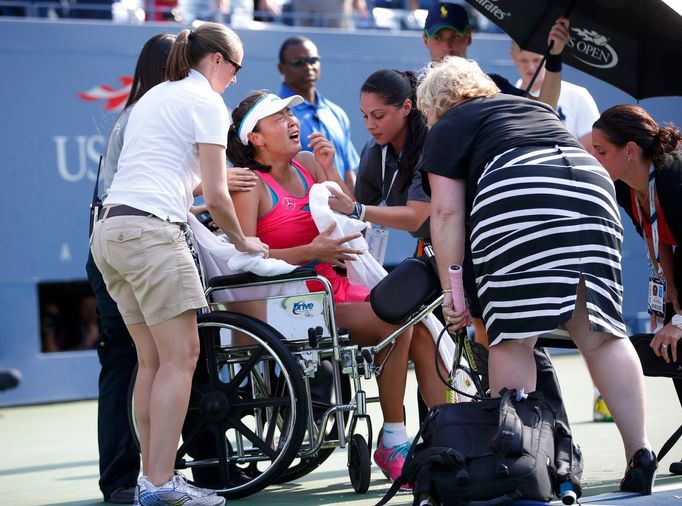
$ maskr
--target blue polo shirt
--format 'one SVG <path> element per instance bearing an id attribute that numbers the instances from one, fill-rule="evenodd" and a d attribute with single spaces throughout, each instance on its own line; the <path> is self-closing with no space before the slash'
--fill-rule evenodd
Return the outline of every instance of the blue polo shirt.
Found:
<path id="1" fill-rule="evenodd" d="M 306 101 L 291 109 L 294 114 L 300 122 L 300 137 L 303 150 L 312 151 L 308 145 L 308 135 L 314 132 L 322 132 L 326 138 L 332 142 L 336 151 L 334 162 L 339 175 L 343 180 L 348 171 L 355 171 L 359 164 L 359 156 L 351 141 L 350 121 L 344 110 L 340 107 L 322 96 L 319 92 L 316 92 L 317 104 L 312 104 Z M 281 98 L 286 98 L 295 94 L 287 85 L 283 83 L 279 94 Z"/>

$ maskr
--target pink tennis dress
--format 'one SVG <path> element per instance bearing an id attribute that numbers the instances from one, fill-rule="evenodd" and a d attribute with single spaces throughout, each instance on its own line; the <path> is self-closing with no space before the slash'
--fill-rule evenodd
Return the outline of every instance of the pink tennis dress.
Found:
<path id="1" fill-rule="evenodd" d="M 279 185 L 270 174 L 260 171 L 256 171 L 268 188 L 273 201 L 273 206 L 266 215 L 259 219 L 257 223 L 257 236 L 271 248 L 276 249 L 290 248 L 309 244 L 319 233 L 310 213 L 309 200 L 309 189 L 315 182 L 311 175 L 299 164 L 292 160 L 292 164 L 296 170 L 304 185 L 306 191 L 302 197 L 292 195 Z M 365 301 L 370 291 L 365 286 L 351 285 L 345 277 L 339 275 L 330 263 L 318 262 L 310 265 L 314 267 L 318 274 L 325 277 L 332 284 L 335 302 L 358 302 Z M 319 291 L 323 289 L 322 285 L 316 281 L 308 281 L 308 290 Z"/>

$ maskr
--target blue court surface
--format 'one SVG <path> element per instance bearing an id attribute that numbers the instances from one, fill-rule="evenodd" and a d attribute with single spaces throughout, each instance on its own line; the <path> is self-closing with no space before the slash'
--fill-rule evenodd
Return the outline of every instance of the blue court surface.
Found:
<path id="1" fill-rule="evenodd" d="M 103 503 L 98 487 L 98 465 L 96 420 L 97 404 L 95 400 L 77 402 L 0 409 L 0 503 L 11 506 L 35 506 L 58 505 L 81 506 Z M 628 506 L 682 504 L 682 478 L 668 474 L 669 463 L 682 458 L 682 443 L 676 446 L 660 465 L 655 495 L 645 497 L 615 492 L 626 465 L 618 432 L 614 424 L 592 422 L 593 388 L 582 358 L 576 353 L 554 357 L 575 439 L 581 445 L 585 458 L 583 481 L 585 495 L 579 503 L 602 506 L 621 505 Z M 372 470 L 372 479 L 369 491 L 365 496 L 354 493 L 346 469 L 347 450 L 338 448 L 322 466 L 296 482 L 272 486 L 253 496 L 228 504 L 281 505 L 295 504 L 299 506 L 343 504 L 366 506 L 374 505 L 389 487 L 389 483 L 375 466 Z M 646 378 L 648 401 L 648 432 L 656 451 L 682 421 L 682 412 L 670 380 L 659 378 Z M 415 434 L 417 427 L 414 377 L 411 370 L 406 397 L 409 434 Z M 407 505 L 412 503 L 412 495 L 401 493 L 390 500 L 389 505 Z M 372 404 L 370 408 L 376 434 L 381 422 L 378 405 Z M 375 382 L 365 382 L 369 395 L 375 395 Z"/>

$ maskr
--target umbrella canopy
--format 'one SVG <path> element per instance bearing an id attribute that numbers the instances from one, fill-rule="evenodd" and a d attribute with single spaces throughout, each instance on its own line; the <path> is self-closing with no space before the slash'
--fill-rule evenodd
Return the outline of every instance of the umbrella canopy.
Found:
<path id="1" fill-rule="evenodd" d="M 638 99 L 661 96 L 682 96 L 682 13 L 672 7 L 674 1 L 650 0 L 466 0 L 475 8 L 507 33 L 523 49 L 543 54 L 546 50 L 548 33 L 557 18 L 570 12 L 570 38 L 563 54 L 563 62 L 613 85 Z M 679 6 L 682 1 L 675 0 Z"/>

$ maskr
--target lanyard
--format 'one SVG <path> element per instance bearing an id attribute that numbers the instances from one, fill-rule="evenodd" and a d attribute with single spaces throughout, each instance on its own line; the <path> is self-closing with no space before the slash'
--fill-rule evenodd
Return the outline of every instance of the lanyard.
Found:
<path id="1" fill-rule="evenodd" d="M 382 184 L 381 186 L 382 198 L 382 202 L 386 203 L 398 173 L 398 169 L 394 171 L 388 190 L 384 197 L 384 188 L 385 174 L 386 160 L 388 144 L 387 144 L 382 147 L 382 176 L 381 180 Z"/>
<path id="2" fill-rule="evenodd" d="M 662 274 L 662 268 L 660 264 L 659 243 L 659 237 L 657 219 L 657 213 L 655 203 L 655 170 L 652 163 L 649 170 L 648 190 L 650 218 L 652 234 L 652 239 L 653 247 L 659 274 Z M 638 209 L 637 209 L 642 227 L 643 230 L 643 214 L 640 208 L 641 204 L 637 198 Z M 653 271 L 653 263 L 651 260 L 648 247 L 645 248 L 651 266 Z"/>

